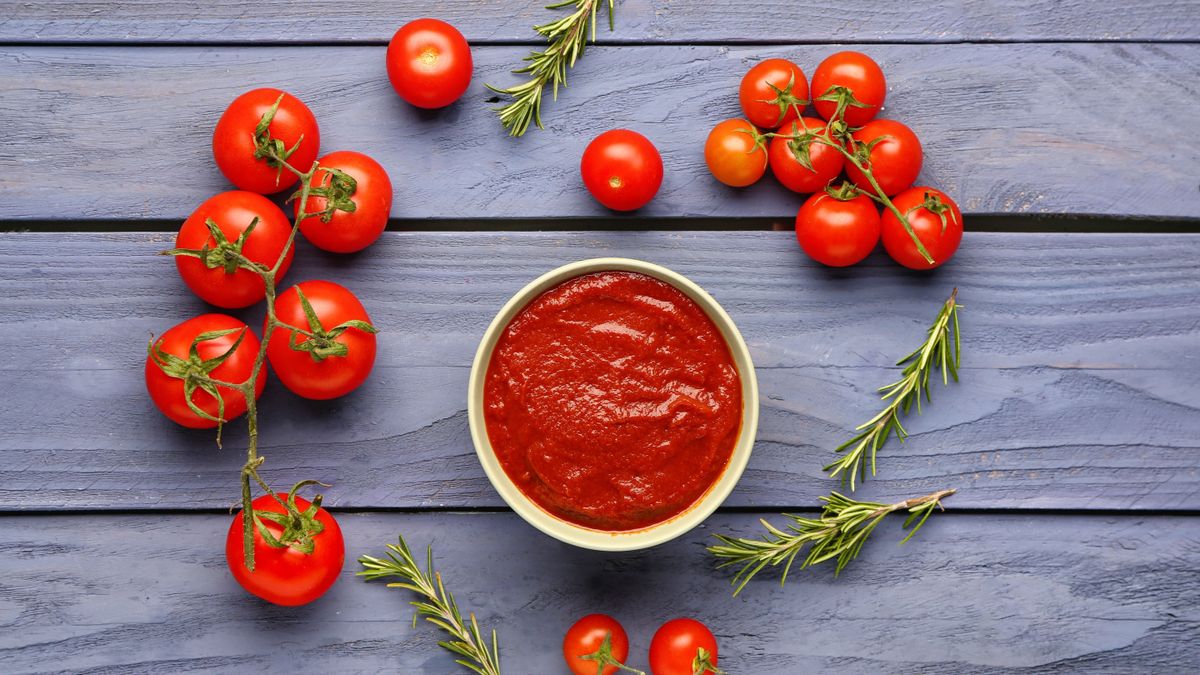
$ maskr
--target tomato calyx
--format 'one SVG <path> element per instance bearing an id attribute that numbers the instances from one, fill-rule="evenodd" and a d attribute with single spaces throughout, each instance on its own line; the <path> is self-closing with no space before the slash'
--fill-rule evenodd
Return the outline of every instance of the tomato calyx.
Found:
<path id="1" fill-rule="evenodd" d="M 286 499 L 281 499 L 276 495 L 272 495 L 285 509 L 285 513 L 256 510 L 251 515 L 255 528 L 266 544 L 274 548 L 290 548 L 304 554 L 311 554 L 315 549 L 314 537 L 324 531 L 324 524 L 315 518 L 321 507 L 323 495 L 318 494 L 312 499 L 308 508 L 301 511 L 296 502 L 296 493 L 300 488 L 310 485 L 330 486 L 314 480 L 305 480 L 297 483 L 289 490 Z M 266 525 L 263 520 L 268 520 L 282 527 L 284 531 L 276 537 Z M 253 572 L 253 561 L 246 566 Z"/>
<path id="2" fill-rule="evenodd" d="M 224 401 L 218 389 L 218 384 L 236 389 L 243 386 L 226 383 L 222 383 L 209 377 L 210 373 L 231 357 L 240 347 L 246 335 L 247 327 L 202 332 L 192 340 L 187 359 L 165 352 L 153 338 L 148 345 L 147 352 L 153 363 L 168 377 L 182 380 L 184 384 L 184 398 L 190 410 L 201 418 L 218 423 L 217 444 L 221 447 L 221 430 L 224 423 Z M 197 351 L 200 343 L 221 338 L 234 333 L 240 333 L 234 343 L 224 352 L 210 359 L 202 359 Z M 203 391 L 215 399 L 218 409 L 218 416 L 213 416 L 199 407 L 192 398 L 197 389 Z"/>
<path id="3" fill-rule="evenodd" d="M 763 162 L 765 167 L 768 161 L 767 152 L 767 143 L 769 139 L 768 135 L 762 133 L 751 123 L 747 123 L 748 128 L 739 128 L 733 131 L 739 133 L 743 133 L 749 135 L 753 142 L 752 147 L 746 151 L 746 155 L 751 155 L 761 149 L 763 152 Z"/>
<path id="4" fill-rule="evenodd" d="M 269 128 L 286 93 L 281 93 L 269 111 L 262 116 L 255 129 L 253 136 L 255 147 L 253 158 L 266 160 L 268 166 L 277 170 L 276 183 L 277 184 L 288 159 L 299 147 L 304 138 L 302 134 L 289 150 L 283 141 L 271 137 Z"/>
<path id="5" fill-rule="evenodd" d="M 600 646 L 596 651 L 589 654 L 577 656 L 579 660 L 591 661 L 597 664 L 596 675 L 603 675 L 604 669 L 609 666 L 640 675 L 646 675 L 644 671 L 638 670 L 626 665 L 612 656 L 612 631 L 607 631 L 605 636 Z"/>
<path id="6" fill-rule="evenodd" d="M 958 225 L 957 218 L 954 213 L 952 208 L 941 199 L 937 194 L 927 191 L 924 194 L 922 202 L 908 209 L 904 214 L 907 216 L 918 210 L 923 209 L 939 217 L 941 224 L 941 233 L 944 235 L 949 222 L 953 222 Z M 948 212 L 950 215 L 950 220 L 945 216 Z"/>
<path id="7" fill-rule="evenodd" d="M 255 263 L 244 256 L 242 252 L 246 242 L 260 221 L 256 215 L 247 227 L 232 243 L 212 218 L 206 218 L 205 222 L 215 246 L 206 241 L 203 247 L 198 249 L 174 248 L 160 253 L 164 255 L 180 256 L 197 258 L 209 269 L 223 268 L 226 274 L 234 274 L 240 267 L 261 274 L 266 271 L 265 266 Z"/>
<path id="8" fill-rule="evenodd" d="M 849 180 L 844 180 L 841 186 L 835 187 L 831 185 L 825 188 L 825 192 L 834 199 L 840 201 L 849 201 L 855 199 L 861 195 L 866 194 L 858 187 Z"/>
<path id="9" fill-rule="evenodd" d="M 797 96 L 791 92 L 796 80 L 795 72 L 793 70 L 785 87 L 781 88 L 767 80 L 763 82 L 777 95 L 772 99 L 759 99 L 760 102 L 776 106 L 779 111 L 776 124 L 782 123 L 790 107 L 796 106 L 797 115 L 810 101 Z"/>
<path id="10" fill-rule="evenodd" d="M 320 362 L 330 357 L 345 357 L 349 351 L 348 346 L 336 339 L 352 328 L 372 334 L 378 333 L 378 329 L 366 321 L 352 319 L 342 323 L 329 330 L 324 329 L 315 311 L 300 287 L 296 285 L 295 289 L 302 308 L 309 325 L 308 331 L 292 326 L 284 326 L 291 331 L 289 345 L 295 351 L 308 352 L 315 362 Z M 301 336 L 307 337 L 304 341 L 300 341 Z"/>
<path id="11" fill-rule="evenodd" d="M 779 136 L 787 139 L 786 145 L 799 164 L 810 171 L 815 171 L 811 161 L 811 146 L 814 142 L 823 143 L 818 140 L 819 131 L 809 130 L 806 124 L 802 135 L 799 130 L 799 125 L 804 118 L 798 118 L 792 121 L 791 135 L 777 134 L 766 134 L 770 136 Z"/>
<path id="12" fill-rule="evenodd" d="M 321 167 L 318 171 L 329 174 L 329 185 L 309 186 L 309 197 L 320 197 L 325 199 L 325 208 L 318 213 L 301 213 L 303 217 L 318 216 L 323 223 L 329 223 L 337 210 L 352 213 L 356 211 L 357 205 L 351 198 L 357 190 L 357 182 L 355 178 L 344 171 L 330 167 Z M 300 198 L 302 190 L 297 190 L 288 200 Z M 307 205 L 301 204 L 302 212 Z"/>
<path id="13" fill-rule="evenodd" d="M 697 654 L 693 660 L 692 665 L 692 675 L 703 675 L 710 672 L 716 675 L 725 675 L 725 671 L 718 668 L 712 662 L 710 652 L 702 647 L 697 647 Z"/>
<path id="14" fill-rule="evenodd" d="M 829 118 L 830 122 L 837 121 L 842 121 L 846 107 L 865 108 L 871 108 L 872 106 L 857 99 L 851 89 L 842 85 L 834 85 L 829 87 L 822 95 L 815 98 L 814 101 L 827 101 L 834 102 L 836 106 L 833 115 Z"/>

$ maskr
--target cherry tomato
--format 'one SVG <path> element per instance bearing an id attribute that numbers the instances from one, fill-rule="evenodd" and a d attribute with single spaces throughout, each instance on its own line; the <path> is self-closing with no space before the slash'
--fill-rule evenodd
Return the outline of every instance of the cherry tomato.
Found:
<path id="1" fill-rule="evenodd" d="M 916 134 L 903 124 L 893 120 L 882 119 L 869 122 L 851 135 L 857 144 L 867 144 L 878 138 L 883 138 L 870 151 L 870 168 L 877 182 L 886 195 L 892 196 L 911 187 L 920 173 L 923 155 L 921 144 Z M 864 190 L 874 192 L 873 188 L 863 173 L 847 161 L 846 172 L 851 181 Z"/>
<path id="2" fill-rule="evenodd" d="M 396 32 L 389 43 L 386 55 L 386 69 L 392 86 L 402 99 L 415 106 L 428 109 L 442 108 L 458 100 L 468 88 L 472 74 L 472 58 L 468 42 L 455 27 L 446 22 L 430 18 L 422 18 L 407 23 Z"/>
<path id="3" fill-rule="evenodd" d="M 811 258 L 828 266 L 841 267 L 852 265 L 862 260 L 874 249 L 880 238 L 881 223 L 878 209 L 870 198 L 862 194 L 844 202 L 825 192 L 821 192 L 811 196 L 801 207 L 795 221 L 796 236 L 801 247 Z"/>
<path id="4" fill-rule="evenodd" d="M 710 171 L 717 180 L 732 187 L 744 187 L 752 184 L 761 178 L 765 172 L 768 162 L 764 139 L 750 123 L 742 119 L 730 119 L 720 123 L 710 132 L 704 147 L 705 160 Z"/>
<path id="5" fill-rule="evenodd" d="M 784 187 L 799 193 L 814 193 L 823 189 L 843 171 L 844 159 L 838 150 L 820 141 L 789 138 L 808 134 L 824 134 L 825 122 L 816 118 L 802 117 L 781 129 L 783 135 L 773 137 L 768 147 L 769 162 L 772 172 Z M 812 169 L 805 167 L 795 155 L 803 146 L 807 148 Z"/>
<path id="6" fill-rule="evenodd" d="M 238 513 L 234 518 L 226 539 L 226 561 L 233 576 L 242 587 L 250 593 L 276 605 L 295 606 L 306 604 L 323 595 L 335 582 L 344 565 L 344 539 L 338 524 L 328 512 L 319 507 L 309 514 L 312 504 L 302 497 L 294 496 L 296 509 L 316 523 L 309 526 L 319 531 L 311 534 L 312 552 L 303 551 L 301 542 L 295 541 L 284 547 L 276 547 L 269 544 L 258 529 L 254 529 L 254 572 L 246 568 L 243 544 L 243 513 Z M 256 513 L 287 514 L 286 510 L 277 499 L 288 500 L 288 494 L 279 493 L 274 496 L 267 494 L 257 497 L 251 504 Z M 259 515 L 259 521 L 278 539 L 284 532 L 284 526 L 267 516 Z"/>
<path id="7" fill-rule="evenodd" d="M 819 100 L 834 87 L 845 87 L 861 103 L 868 107 L 845 106 L 842 119 L 851 127 L 861 126 L 875 117 L 883 105 L 887 90 L 885 77 L 879 65 L 867 55 L 852 51 L 842 51 L 829 56 L 814 71 L 812 81 L 813 104 L 819 114 L 826 120 L 831 120 L 839 106 L 835 100 Z"/>
<path id="8" fill-rule="evenodd" d="M 960 245 L 963 232 L 963 217 L 958 205 L 944 193 L 931 187 L 914 187 L 892 198 L 893 203 L 901 213 L 905 214 L 915 233 L 935 261 L 929 264 L 919 252 L 911 237 L 896 216 L 888 209 L 884 210 L 882 221 L 882 236 L 884 247 L 892 258 L 903 266 L 913 269 L 931 269 L 942 265 L 952 257 Z"/>
<path id="9" fill-rule="evenodd" d="M 652 675 L 692 675 L 697 672 L 702 673 L 711 672 L 712 668 L 704 669 L 697 669 L 698 650 L 702 649 L 707 653 L 710 666 L 716 667 L 718 658 L 716 638 L 705 625 L 691 618 L 677 618 L 663 624 L 652 638 L 649 657 Z"/>
<path id="10" fill-rule="evenodd" d="M 360 326 L 343 327 L 347 321 L 370 323 L 370 319 L 363 305 L 349 290 L 332 282 L 315 280 L 302 282 L 277 296 L 275 310 L 279 321 L 315 334 L 311 337 L 295 334 L 296 348 L 290 344 L 293 338 L 288 330 L 278 327 L 274 331 L 266 352 L 272 369 L 287 388 L 305 398 L 321 400 L 340 397 L 354 390 L 368 378 L 376 357 L 376 337 L 372 331 Z M 307 316 L 300 298 L 301 291 L 311 307 L 320 325 L 313 326 Z"/>
<path id="11" fill-rule="evenodd" d="M 219 425 L 215 418 L 221 417 L 218 401 L 211 392 L 196 386 L 191 395 L 192 402 L 214 420 L 200 416 L 187 405 L 187 376 L 206 376 L 226 382 L 239 383 L 249 380 L 260 344 L 258 338 L 247 325 L 234 317 L 211 313 L 194 317 L 171 328 L 154 341 L 145 365 L 145 380 L 151 399 L 161 412 L 174 422 L 189 428 L 212 428 Z M 223 387 L 215 389 L 224 403 L 223 419 L 227 421 L 240 416 L 248 410 L 245 399 L 240 391 Z M 193 342 L 200 334 L 227 330 L 235 331 L 228 334 L 199 342 L 196 346 L 195 355 L 191 354 Z M 266 373 L 264 368 L 259 371 L 255 386 L 255 399 L 260 396 L 265 385 Z M 176 375 L 181 377 L 175 377 L 164 371 L 160 364 Z M 209 360 L 219 359 L 228 352 L 227 356 L 215 363 Z M 164 358 L 159 351 L 176 358 Z"/>
<path id="12" fill-rule="evenodd" d="M 653 199 L 662 183 L 663 175 L 663 163 L 657 149 L 645 136 L 631 130 L 618 129 L 605 132 L 596 137 L 586 148 L 581 160 L 581 171 L 584 184 L 590 193 L 603 205 L 616 211 L 630 211 L 640 208 Z"/>
<path id="13" fill-rule="evenodd" d="M 739 100 L 748 120 L 760 128 L 773 129 L 786 125 L 797 117 L 797 109 L 802 110 L 808 103 L 809 86 L 805 75 L 797 65 L 787 59 L 773 58 L 762 61 L 751 68 L 742 79 L 739 88 Z M 785 93 L 780 94 L 772 85 Z"/>
<path id="14" fill-rule="evenodd" d="M 585 660 L 578 657 L 596 654 L 602 650 L 605 637 L 610 636 L 610 652 L 604 656 L 623 664 L 628 657 L 629 643 L 627 633 L 619 622 L 611 616 L 597 613 L 582 617 L 568 629 L 563 641 L 563 656 L 568 667 L 574 675 L 597 675 L 600 661 L 594 660 Z M 618 671 L 617 665 L 605 665 L 602 672 L 603 675 L 612 675 Z"/>
<path id="15" fill-rule="evenodd" d="M 213 135 L 213 152 L 218 167 L 227 179 L 240 189 L 263 194 L 278 192 L 295 184 L 299 180 L 296 175 L 266 158 L 255 158 L 255 130 L 263 116 L 270 112 L 276 101 L 280 101 L 268 128 L 271 139 L 280 139 L 289 151 L 294 150 L 286 159 L 291 166 L 301 171 L 307 171 L 319 153 L 320 137 L 318 125 L 311 111 L 296 97 L 274 88 L 260 88 L 242 94 L 233 101 L 219 119 Z"/>
<path id="16" fill-rule="evenodd" d="M 384 168 L 367 155 L 351 151 L 336 151 L 319 159 L 320 168 L 314 178 L 313 187 L 329 189 L 332 181 L 335 205 L 341 200 L 347 200 L 355 205 L 353 211 L 337 208 L 328 217 L 315 215 L 307 217 L 300 223 L 300 230 L 304 237 L 320 249 L 337 253 L 350 253 L 364 249 L 378 239 L 386 228 L 390 214 L 393 197 L 392 185 Z M 325 210 L 330 200 L 322 196 L 310 196 L 304 212 L 316 214 Z M 347 196 L 344 180 L 331 180 L 334 175 L 325 169 L 341 170 L 356 182 L 353 192 Z M 299 216 L 299 199 L 293 207 L 294 216 Z"/>
<path id="17" fill-rule="evenodd" d="M 282 211 L 276 205 L 259 194 L 243 191 L 228 191 L 214 196 L 202 203 L 184 222 L 176 238 L 175 247 L 197 250 L 209 249 L 207 261 L 184 255 L 174 256 L 177 268 L 186 285 L 203 300 L 223 308 L 240 308 L 249 306 L 263 299 L 265 292 L 264 282 L 257 273 L 235 266 L 239 255 L 259 264 L 273 267 L 283 252 L 291 232 L 291 225 Z M 277 276 L 281 279 L 290 266 L 295 247 L 289 249 Z M 221 233 L 219 242 L 205 223 L 211 219 Z M 245 239 L 240 238 L 253 222 L 255 227 Z"/>

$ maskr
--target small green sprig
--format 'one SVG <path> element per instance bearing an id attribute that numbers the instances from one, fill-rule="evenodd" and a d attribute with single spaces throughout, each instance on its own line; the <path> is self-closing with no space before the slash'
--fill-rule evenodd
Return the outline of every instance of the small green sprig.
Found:
<path id="1" fill-rule="evenodd" d="M 915 404 L 919 415 L 921 408 L 921 397 L 930 402 L 930 374 L 940 366 L 945 385 L 951 377 L 957 382 L 960 362 L 960 333 L 956 287 L 943 305 L 928 333 L 923 345 L 896 364 L 905 366 L 902 379 L 880 388 L 883 401 L 890 401 L 886 407 L 874 417 L 855 429 L 861 432 L 834 450 L 844 455 L 823 468 L 833 477 L 841 476 L 844 483 L 848 481 L 851 491 L 855 490 L 856 478 L 866 479 L 866 459 L 869 454 L 870 474 L 875 476 L 877 451 L 882 447 L 893 433 L 902 443 L 908 435 L 900 421 L 901 413 L 908 414 Z"/>
<path id="2" fill-rule="evenodd" d="M 531 122 L 543 129 L 540 113 L 544 89 L 549 84 L 552 88 L 552 95 L 556 99 L 559 86 L 566 86 L 567 70 L 573 67 L 577 59 L 584 51 L 589 33 L 594 43 L 597 14 L 601 4 L 607 4 L 610 32 L 614 26 L 614 0 L 564 0 L 546 7 L 551 10 L 574 5 L 575 12 L 551 22 L 533 28 L 550 42 L 545 51 L 535 51 L 523 59 L 529 64 L 512 72 L 516 74 L 529 74 L 530 78 L 524 83 L 507 88 L 499 88 L 487 85 L 494 92 L 511 97 L 513 101 L 496 109 L 503 125 L 511 136 L 523 136 Z"/>
<path id="3" fill-rule="evenodd" d="M 463 618 L 452 594 L 445 590 L 440 573 L 434 571 L 432 549 L 427 549 L 426 569 L 422 571 L 401 535 L 397 545 L 388 545 L 387 560 L 364 555 L 358 559 L 365 569 L 357 574 L 371 580 L 398 578 L 403 581 L 387 583 L 388 588 L 402 588 L 412 591 L 423 598 L 411 602 L 419 615 L 448 633 L 452 639 L 438 642 L 441 647 L 461 657 L 456 662 L 480 675 L 500 675 L 498 644 L 496 630 L 492 631 L 490 644 L 484 640 L 473 613 L 469 615 L 469 625 Z"/>
<path id="4" fill-rule="evenodd" d="M 953 488 L 892 504 L 857 501 L 836 492 L 820 498 L 825 504 L 821 516 L 815 519 L 785 513 L 792 521 L 783 531 L 763 519 L 759 520 L 767 532 L 761 539 L 737 538 L 724 535 L 714 535 L 722 543 L 708 547 L 708 551 L 722 561 L 716 567 L 741 566 L 731 582 L 735 587 L 734 596 L 738 595 L 755 575 L 765 567 L 784 565 L 781 581 L 782 586 L 798 554 L 808 545 L 808 553 L 802 564 L 801 569 L 832 559 L 836 560 L 835 575 L 841 572 L 850 561 L 857 557 L 865 541 L 887 514 L 906 509 L 908 514 L 903 526 L 909 533 L 900 543 L 905 543 L 914 536 L 934 510 L 941 507 L 941 500 L 955 493 Z"/>

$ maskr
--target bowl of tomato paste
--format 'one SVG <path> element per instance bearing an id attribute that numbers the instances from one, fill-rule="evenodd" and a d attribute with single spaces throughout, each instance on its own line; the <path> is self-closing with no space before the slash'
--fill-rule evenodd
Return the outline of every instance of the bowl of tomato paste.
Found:
<path id="1" fill-rule="evenodd" d="M 742 474 L 751 453 L 757 428 L 758 392 L 751 356 L 733 321 L 711 296 L 681 274 L 647 262 L 621 258 L 583 260 L 554 269 L 528 284 L 503 306 L 484 334 L 473 363 L 468 390 L 469 424 L 477 454 L 490 481 L 512 510 L 536 528 L 567 543 L 596 550 L 633 550 L 661 544 L 696 527 L 724 501 Z"/>

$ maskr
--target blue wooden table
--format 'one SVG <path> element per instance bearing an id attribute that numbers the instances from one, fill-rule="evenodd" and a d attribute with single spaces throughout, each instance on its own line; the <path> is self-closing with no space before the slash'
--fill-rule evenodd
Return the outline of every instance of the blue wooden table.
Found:
<path id="1" fill-rule="evenodd" d="M 561 673 L 561 634 L 578 615 L 601 610 L 621 618 L 633 639 L 632 664 L 644 668 L 650 634 L 664 619 L 691 614 L 713 626 L 729 673 L 1195 672 L 1200 662 L 1200 241 L 1200 146 L 1191 135 L 1200 113 L 1200 8 L 1194 0 L 928 3 L 854 2 L 626 0 L 545 114 L 547 129 L 510 140 L 497 126 L 483 83 L 510 84 L 509 71 L 535 43 L 529 27 L 550 15 L 535 2 L 353 0 L 337 3 L 147 0 L 132 3 L 0 0 L 0 373 L 0 672 L 458 672 L 429 625 L 412 626 L 406 594 L 356 580 L 353 561 L 327 596 L 298 610 L 269 606 L 246 596 L 227 573 L 222 550 L 245 434 L 233 424 L 220 451 L 209 433 L 182 430 L 157 414 L 145 394 L 141 371 L 147 336 L 206 309 L 156 252 L 169 246 L 180 220 L 208 195 L 228 188 L 211 161 L 209 135 L 222 107 L 248 87 L 278 85 L 308 102 L 321 124 L 323 150 L 360 149 L 380 160 L 396 185 L 393 230 L 364 254 L 337 258 L 301 245 L 288 282 L 325 277 L 353 288 L 381 328 L 379 361 L 367 385 L 342 401 L 310 403 L 269 382 L 261 409 L 266 476 L 278 485 L 314 476 L 333 484 L 326 499 L 345 531 L 348 557 L 378 553 L 401 532 L 416 548 L 431 544 L 460 603 L 499 631 L 506 673 Z M 608 555 L 571 548 L 541 535 L 507 510 L 480 470 L 466 429 L 465 384 L 477 340 L 499 306 L 528 280 L 557 265 L 598 254 L 637 257 L 672 267 L 709 289 L 738 323 L 757 363 L 762 402 L 759 438 L 744 478 L 721 510 L 687 537 L 648 551 Z M 722 188 L 706 174 L 698 148 L 714 122 L 738 114 L 735 87 L 748 65 L 767 56 L 788 56 L 808 71 L 841 44 L 855 44 L 881 61 L 891 85 L 885 114 L 912 125 L 926 145 L 922 180 L 960 198 L 969 231 L 955 260 L 934 274 L 909 274 L 878 253 L 852 270 L 830 271 L 805 259 L 788 230 L 800 199 L 769 180 L 743 192 Z M 886 502 L 954 486 L 960 490 L 914 541 L 899 547 L 899 521 L 887 523 L 840 578 L 822 567 L 793 574 L 785 588 L 765 572 L 736 599 L 704 548 L 714 532 L 757 535 L 759 518 L 812 510 L 835 484 L 819 471 L 851 429 L 876 411 L 874 388 L 894 379 L 897 350 L 918 343 L 939 302 L 957 285 L 962 303 L 963 382 L 934 392 L 935 403 L 909 422 L 910 439 L 880 452 L 880 474 L 857 495 Z M 474 45 L 475 79 L 463 101 L 439 113 L 418 112 L 398 100 L 383 74 L 383 45 L 399 24 L 430 12 L 456 23 Z M 576 162 L 589 139 L 612 126 L 640 129 L 662 150 L 667 173 L 660 197 L 635 216 L 614 218 L 580 188 Z"/>

